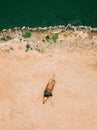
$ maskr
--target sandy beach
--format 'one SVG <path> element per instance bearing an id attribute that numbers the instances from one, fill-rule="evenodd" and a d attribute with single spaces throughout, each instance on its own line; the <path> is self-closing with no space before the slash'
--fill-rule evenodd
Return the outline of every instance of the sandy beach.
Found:
<path id="1" fill-rule="evenodd" d="M 64 32 L 56 31 L 46 31 L 32 32 L 31 37 L 25 40 L 25 38 L 21 38 L 21 35 L 17 36 L 18 35 L 8 34 L 16 37 L 6 41 L 0 40 L 0 130 L 96 130 L 97 128 L 97 34 L 89 31 L 77 31 L 68 30 Z M 43 93 L 49 79 L 51 78 L 54 73 L 56 83 L 53 92 L 53 96 L 49 98 L 45 104 L 43 104 Z M 55 43 L 50 37 L 58 32 L 58 37 Z M 27 49 L 28 43 L 31 46 Z M 47 37 L 49 35 L 50 39 Z"/>

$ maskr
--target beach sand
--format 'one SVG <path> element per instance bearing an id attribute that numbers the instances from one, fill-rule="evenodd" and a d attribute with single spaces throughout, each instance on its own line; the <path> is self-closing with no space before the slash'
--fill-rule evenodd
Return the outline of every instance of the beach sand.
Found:
<path id="1" fill-rule="evenodd" d="M 0 130 L 96 130 L 97 128 L 97 46 L 91 47 L 86 47 L 81 46 L 81 47 L 75 45 L 72 47 L 67 46 L 66 48 L 62 46 L 59 47 L 59 44 L 55 43 L 48 46 L 48 50 L 42 53 L 36 50 L 30 50 L 27 52 L 25 52 L 25 45 L 20 42 L 12 41 L 7 46 L 8 40 L 4 45 L 0 47 Z M 49 98 L 45 104 L 43 104 L 43 93 L 48 81 L 52 77 L 55 72 L 55 79 L 56 83 L 53 92 L 53 96 Z M 69 35 L 64 38 L 61 32 L 59 39 L 64 40 L 62 42 L 67 39 L 68 43 L 75 42 L 75 40 L 73 41 L 73 36 Z M 84 34 L 81 40 L 79 35 L 79 41 L 86 44 L 88 40 L 89 45 L 92 45 L 93 38 L 91 39 L 87 39 Z M 11 47 L 15 49 L 7 50 Z M 97 38 L 95 35 L 94 40 Z M 97 41 L 95 41 L 96 46 Z M 46 46 L 44 49 L 46 50 Z"/>

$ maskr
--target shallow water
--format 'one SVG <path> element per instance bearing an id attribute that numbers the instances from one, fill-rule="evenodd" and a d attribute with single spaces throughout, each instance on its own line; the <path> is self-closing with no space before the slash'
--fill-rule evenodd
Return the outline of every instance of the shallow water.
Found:
<path id="1" fill-rule="evenodd" d="M 79 0 L 81 1 L 75 0 L 46 0 L 20 0 L 15 1 L 11 0 L 7 1 L 7 0 L 6 1 L 2 1 L 0 4 L 0 29 L 5 28 L 13 27 L 18 26 L 24 26 L 36 27 L 40 26 L 45 27 L 43 26 L 48 26 L 53 25 L 51 26 L 57 25 L 71 23 L 74 25 L 84 25 L 88 26 L 97 27 L 97 0 Z"/>

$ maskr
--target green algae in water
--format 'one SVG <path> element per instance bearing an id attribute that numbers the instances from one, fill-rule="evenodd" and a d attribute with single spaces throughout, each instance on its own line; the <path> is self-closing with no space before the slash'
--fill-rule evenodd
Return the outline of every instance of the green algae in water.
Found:
<path id="1" fill-rule="evenodd" d="M 55 44 L 58 38 L 58 33 L 57 33 L 53 35 L 52 38 L 52 39 Z"/>
<path id="2" fill-rule="evenodd" d="M 25 32 L 22 36 L 25 38 L 30 38 L 31 37 L 31 33 L 29 32 Z"/>

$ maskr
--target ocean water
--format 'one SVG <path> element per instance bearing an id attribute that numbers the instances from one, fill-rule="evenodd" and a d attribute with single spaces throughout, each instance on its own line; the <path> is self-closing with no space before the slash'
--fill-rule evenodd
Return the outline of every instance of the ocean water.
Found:
<path id="1" fill-rule="evenodd" d="M 10 28 L 18 26 L 24 26 L 37 27 L 41 26 L 42 27 L 49 26 L 62 25 L 66 25 L 67 23 L 71 23 L 71 24 L 76 26 L 78 25 L 82 25 L 94 27 L 97 27 L 97 0 L 4 0 L 6 1 L 2 0 L 0 2 L 0 29 L 6 28 Z"/>

